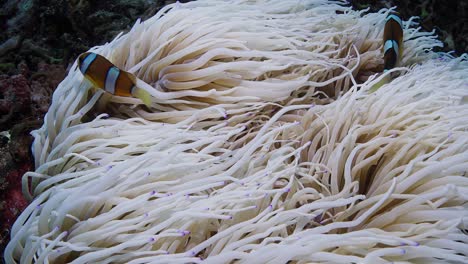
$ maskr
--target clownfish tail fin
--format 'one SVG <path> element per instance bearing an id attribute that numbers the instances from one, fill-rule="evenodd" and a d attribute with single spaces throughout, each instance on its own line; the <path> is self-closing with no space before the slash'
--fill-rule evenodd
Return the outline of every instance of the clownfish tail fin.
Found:
<path id="1" fill-rule="evenodd" d="M 140 99 L 146 106 L 150 107 L 152 103 L 152 97 L 150 93 L 142 88 L 137 86 L 137 82 L 140 80 L 136 78 L 136 76 L 130 73 L 128 73 L 128 75 L 131 80 L 133 84 L 131 91 L 132 96 Z"/>
<path id="2" fill-rule="evenodd" d="M 135 86 L 132 90 L 132 92 L 133 96 L 140 99 L 146 106 L 150 107 L 152 103 L 151 97 L 152 97 L 150 93 L 143 89 L 136 87 Z"/>
<path id="3" fill-rule="evenodd" d="M 390 75 L 387 75 L 383 77 L 380 81 L 375 84 L 369 89 L 369 93 L 372 93 L 376 91 L 385 84 L 389 83 L 390 79 Z M 385 73 L 388 70 L 384 70 Z"/>

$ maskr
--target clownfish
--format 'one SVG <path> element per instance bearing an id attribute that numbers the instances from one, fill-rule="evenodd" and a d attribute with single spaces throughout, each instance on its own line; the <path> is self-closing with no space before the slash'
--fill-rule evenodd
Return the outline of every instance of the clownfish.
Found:
<path id="1" fill-rule="evenodd" d="M 401 18 L 395 14 L 389 14 L 386 19 L 384 30 L 383 40 L 384 52 L 384 72 L 389 70 L 395 67 L 399 61 L 402 54 L 403 48 L 403 41 L 402 43 L 403 35 L 403 27 Z"/>
<path id="2" fill-rule="evenodd" d="M 91 52 L 82 53 L 78 58 L 78 67 L 82 74 L 96 87 L 104 90 L 112 95 L 128 97 L 135 97 L 141 99 L 145 105 L 150 106 L 151 104 L 151 95 L 146 91 L 136 86 L 136 77 L 130 73 L 120 69 L 104 57 L 98 54 Z"/>
<path id="3" fill-rule="evenodd" d="M 385 25 L 384 29 L 383 40 L 383 46 L 384 72 L 385 72 L 395 67 L 400 61 L 403 50 L 403 31 L 402 20 L 397 14 L 392 13 L 387 16 Z M 373 92 L 379 89 L 384 84 L 389 82 L 391 78 L 390 75 L 387 75 L 370 89 L 369 92 Z"/>

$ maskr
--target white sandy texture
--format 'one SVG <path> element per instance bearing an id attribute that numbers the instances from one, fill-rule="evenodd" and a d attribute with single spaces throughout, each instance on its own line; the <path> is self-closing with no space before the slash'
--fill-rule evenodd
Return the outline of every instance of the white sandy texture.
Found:
<path id="1" fill-rule="evenodd" d="M 382 29 L 389 10 L 372 13 L 352 11 L 343 1 L 243 1 L 202 1 L 168 6 L 147 21 L 138 21 L 131 31 L 102 46 L 91 49 L 139 77 L 138 86 L 153 94 L 153 105 L 147 109 L 137 98 L 111 97 L 93 89 L 74 66 L 55 92 L 42 128 L 34 132 L 33 151 L 37 169 L 24 175 L 23 181 L 24 193 L 32 202 L 16 221 L 4 256 L 7 263 L 390 263 L 468 263 L 468 83 L 468 57 L 455 58 L 430 51 L 441 43 L 429 33 L 419 32 L 413 19 L 404 23 L 404 52 L 400 67 L 388 72 L 394 79 L 373 93 L 368 91 L 382 78 Z"/>

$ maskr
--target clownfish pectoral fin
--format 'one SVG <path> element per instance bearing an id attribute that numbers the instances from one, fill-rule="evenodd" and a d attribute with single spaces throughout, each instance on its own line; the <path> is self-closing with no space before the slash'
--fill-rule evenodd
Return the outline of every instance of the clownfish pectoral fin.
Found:
<path id="1" fill-rule="evenodd" d="M 151 96 L 151 94 L 145 90 L 137 87 L 134 87 L 132 90 L 132 95 L 135 97 L 140 99 L 146 106 L 150 107 L 152 103 Z"/>

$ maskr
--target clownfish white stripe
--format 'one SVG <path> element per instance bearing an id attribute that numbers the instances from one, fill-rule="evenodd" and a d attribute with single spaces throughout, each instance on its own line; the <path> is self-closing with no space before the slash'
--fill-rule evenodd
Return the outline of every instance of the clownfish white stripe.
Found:
<path id="1" fill-rule="evenodd" d="M 85 58 L 83 61 L 83 62 L 80 67 L 80 71 L 84 74 L 85 74 L 91 64 L 96 58 L 96 54 L 94 53 L 89 53 Z"/>
<path id="2" fill-rule="evenodd" d="M 114 67 L 110 67 L 106 75 L 105 81 L 105 85 L 104 89 L 108 92 L 114 94 L 115 90 L 116 82 L 119 76 L 120 72 L 120 71 L 117 67 L 113 66 Z"/>
<path id="3" fill-rule="evenodd" d="M 384 49 L 384 53 L 388 51 L 389 49 L 393 48 L 393 49 L 397 55 L 399 51 L 398 43 L 394 40 L 388 40 L 385 42 Z"/>

